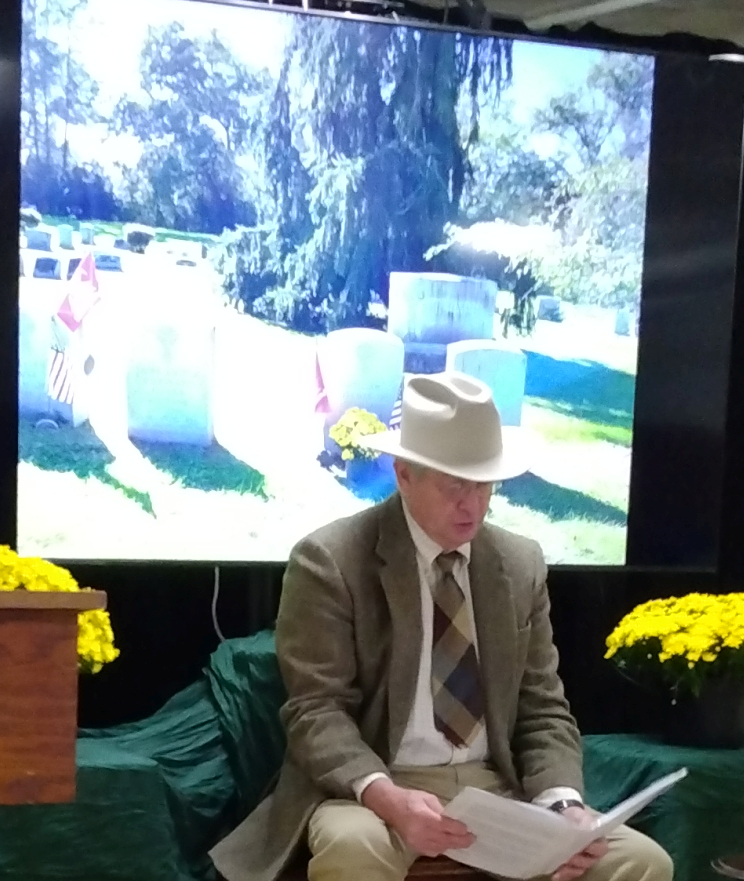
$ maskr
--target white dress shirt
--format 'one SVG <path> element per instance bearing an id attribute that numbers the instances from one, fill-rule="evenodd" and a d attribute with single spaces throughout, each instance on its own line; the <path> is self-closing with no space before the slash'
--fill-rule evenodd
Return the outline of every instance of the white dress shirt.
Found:
<path id="1" fill-rule="evenodd" d="M 404 504 L 403 510 L 416 551 L 420 588 L 422 623 L 422 642 L 414 701 L 400 745 L 392 763 L 393 767 L 446 765 L 472 761 L 487 761 L 488 747 L 485 725 L 471 745 L 457 748 L 435 727 L 431 683 L 431 672 L 434 610 L 433 591 L 441 572 L 434 561 L 444 550 L 429 537 L 414 519 Z M 468 611 L 476 654 L 478 649 L 468 568 L 471 549 L 469 542 L 456 549 L 462 555 L 453 568 L 453 575 L 463 593 Z M 579 793 L 570 787 L 556 787 L 545 791 L 535 798 L 534 802 L 547 806 L 561 799 L 580 799 Z M 357 799 L 361 799 L 362 792 L 372 781 L 387 776 L 378 772 L 359 779 L 352 785 Z"/>

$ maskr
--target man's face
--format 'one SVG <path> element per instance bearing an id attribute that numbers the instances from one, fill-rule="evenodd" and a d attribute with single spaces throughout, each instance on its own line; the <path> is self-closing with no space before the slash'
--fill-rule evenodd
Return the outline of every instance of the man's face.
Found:
<path id="1" fill-rule="evenodd" d="M 431 469 L 414 466 L 401 460 L 396 460 L 395 469 L 400 493 L 413 517 L 422 529 L 446 552 L 451 551 L 473 539 L 485 517 L 493 490 L 493 482 L 476 482 L 453 477 Z"/>

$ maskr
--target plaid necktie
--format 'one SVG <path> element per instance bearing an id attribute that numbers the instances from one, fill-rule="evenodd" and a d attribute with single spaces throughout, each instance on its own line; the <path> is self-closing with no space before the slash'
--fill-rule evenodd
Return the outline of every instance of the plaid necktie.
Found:
<path id="1" fill-rule="evenodd" d="M 461 555 L 457 552 L 439 555 L 435 561 L 441 573 L 433 594 L 434 605 L 432 657 L 432 688 L 435 727 L 456 747 L 470 746 L 484 725 L 484 705 L 477 657 L 473 641 L 472 627 L 464 595 L 453 574 L 453 567 Z"/>

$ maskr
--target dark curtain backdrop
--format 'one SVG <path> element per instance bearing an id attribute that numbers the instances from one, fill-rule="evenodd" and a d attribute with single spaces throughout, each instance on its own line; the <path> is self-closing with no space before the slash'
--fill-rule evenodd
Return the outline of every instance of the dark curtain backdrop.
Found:
<path id="1" fill-rule="evenodd" d="M 115 580 L 113 571 L 81 566 L 75 571 L 89 583 L 105 582 L 122 657 L 99 674 L 81 679 L 80 698 L 80 722 L 87 726 L 105 726 L 142 717 L 156 710 L 172 694 L 195 679 L 218 641 L 211 619 L 213 573 L 209 568 L 163 566 L 138 572 L 136 567 Z M 700 590 L 715 592 L 726 590 L 725 582 L 713 574 L 634 571 L 619 569 L 555 569 L 549 579 L 553 621 L 567 693 L 584 732 L 591 733 L 653 730 L 660 711 L 657 700 L 628 684 L 603 659 L 605 636 L 626 610 L 646 599 Z M 226 638 L 243 635 L 272 626 L 281 590 L 281 567 L 222 568 L 217 623 Z"/>

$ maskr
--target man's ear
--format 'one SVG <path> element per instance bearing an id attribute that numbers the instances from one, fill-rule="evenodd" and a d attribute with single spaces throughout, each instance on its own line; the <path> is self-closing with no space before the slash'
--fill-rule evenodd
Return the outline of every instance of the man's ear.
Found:
<path id="1" fill-rule="evenodd" d="M 405 491 L 410 486 L 411 480 L 411 469 L 408 463 L 400 459 L 395 459 L 393 465 L 397 480 L 398 486 L 401 491 Z"/>

